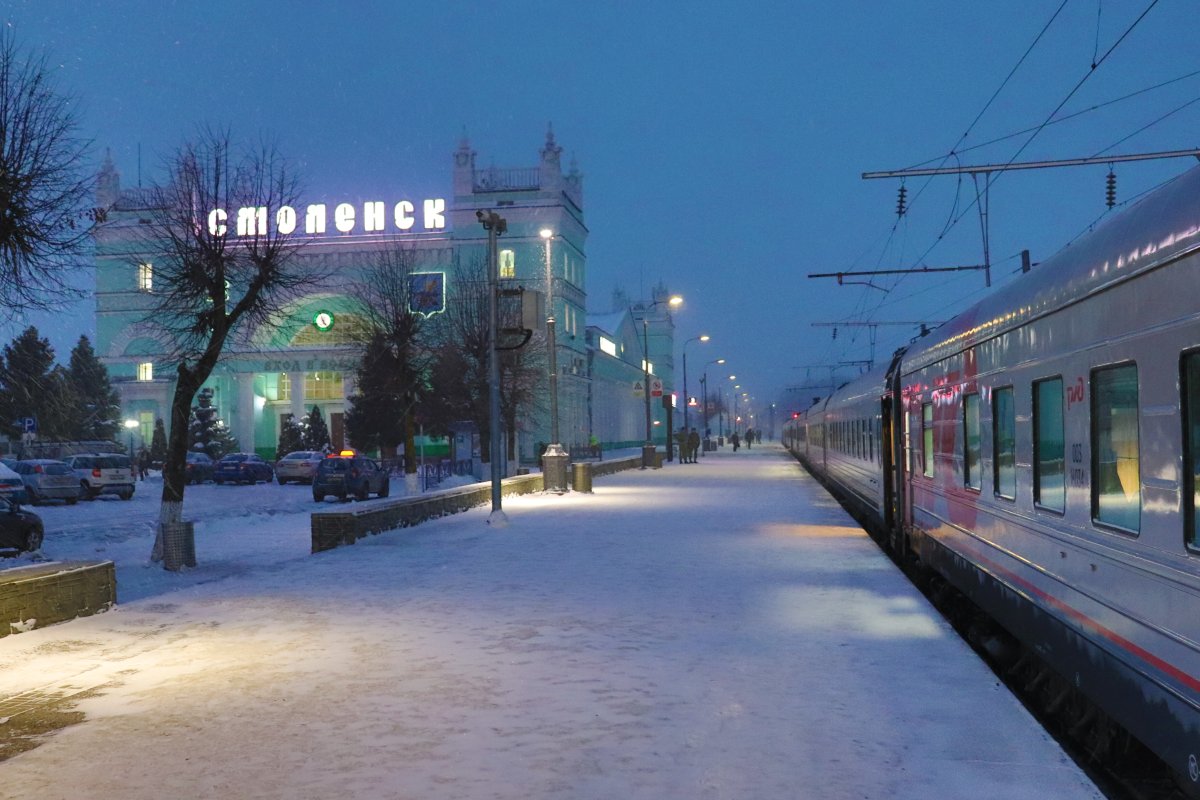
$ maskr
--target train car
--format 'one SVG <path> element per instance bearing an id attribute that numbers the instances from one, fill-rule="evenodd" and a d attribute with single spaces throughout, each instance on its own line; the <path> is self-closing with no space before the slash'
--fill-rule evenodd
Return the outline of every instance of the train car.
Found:
<path id="1" fill-rule="evenodd" d="M 808 441 L 807 463 L 856 507 L 873 506 L 893 546 L 909 551 L 967 595 L 1081 693 L 1166 762 L 1189 793 L 1200 797 L 1200 224 L 1200 168 L 1195 168 L 901 352 L 882 378 L 875 373 L 840 389 L 825 406 L 822 422 L 838 437 L 848 430 L 875 437 L 878 459 L 856 442 L 848 455 L 830 435 L 819 453 Z M 1091 724 L 1088 708 L 1080 708 L 1078 725 Z"/>

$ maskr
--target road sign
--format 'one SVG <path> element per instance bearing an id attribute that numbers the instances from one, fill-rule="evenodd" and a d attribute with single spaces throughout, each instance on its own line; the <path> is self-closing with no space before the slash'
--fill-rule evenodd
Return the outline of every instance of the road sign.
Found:
<path id="1" fill-rule="evenodd" d="M 18 425 L 21 431 L 27 433 L 37 433 L 37 421 L 35 417 L 24 417 L 18 419 Z"/>
<path id="2" fill-rule="evenodd" d="M 645 388 L 642 380 L 637 380 L 633 382 L 633 395 L 636 397 L 643 397 L 645 393 Z"/>
<path id="3" fill-rule="evenodd" d="M 652 377 L 650 380 L 651 397 L 662 397 L 664 391 L 662 379 L 657 377 Z"/>

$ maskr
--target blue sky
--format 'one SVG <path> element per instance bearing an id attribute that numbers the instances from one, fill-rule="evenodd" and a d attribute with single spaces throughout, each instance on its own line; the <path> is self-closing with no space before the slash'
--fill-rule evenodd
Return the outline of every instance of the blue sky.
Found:
<path id="1" fill-rule="evenodd" d="M 676 316 L 679 340 L 707 332 L 713 341 L 689 346 L 689 363 L 723 356 L 758 404 L 797 405 L 820 390 L 784 391 L 829 377 L 829 370 L 805 367 L 869 358 L 868 327 L 812 327 L 815 321 L 941 321 L 985 293 L 981 274 L 871 279 L 879 288 L 806 278 L 809 273 L 981 263 L 981 236 L 969 178 L 908 179 L 910 213 L 896 224 L 897 181 L 863 181 L 860 173 L 942 159 L 968 130 L 960 150 L 1043 123 L 1086 76 L 1059 116 L 1140 94 L 1029 134 L 959 154 L 960 163 L 973 164 L 1179 149 L 1197 146 L 1200 76 L 1192 35 L 1196 6 L 1179 0 L 824 2 L 393 3 L 111 2 L 14 0 L 1 13 L 22 44 L 48 55 L 62 87 L 78 96 L 84 133 L 95 141 L 97 160 L 109 147 L 127 186 L 137 181 L 139 144 L 143 180 L 153 180 L 162 156 L 202 124 L 226 124 L 247 137 L 270 131 L 304 167 L 312 192 L 337 197 L 448 195 L 452 152 L 465 128 L 481 165 L 533 166 L 548 124 L 585 175 L 590 306 L 603 313 L 617 285 L 636 296 L 661 279 L 688 302 Z M 994 286 L 1013 279 L 1021 248 L 1044 260 L 1103 216 L 1105 166 L 1002 174 L 989 192 Z M 1116 166 L 1119 201 L 1130 198 L 1191 166 L 1191 159 Z M 63 352 L 92 325 L 85 307 L 37 323 Z M 881 359 L 916 332 L 909 326 L 879 326 L 874 354 Z M 1121 41 L 1094 71 L 1090 66 Z"/>

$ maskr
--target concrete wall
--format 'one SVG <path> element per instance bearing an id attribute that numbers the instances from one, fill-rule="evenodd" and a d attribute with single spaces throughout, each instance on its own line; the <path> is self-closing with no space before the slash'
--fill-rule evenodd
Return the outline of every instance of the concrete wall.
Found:
<path id="1" fill-rule="evenodd" d="M 112 561 L 99 562 L 55 562 L 13 568 L 0 573 L 0 637 L 109 610 L 116 602 L 115 568 Z"/>
<path id="2" fill-rule="evenodd" d="M 311 552 L 316 553 L 353 543 L 366 535 L 416 525 L 426 520 L 464 511 L 491 502 L 491 483 L 484 482 L 416 497 L 391 499 L 349 506 L 342 510 L 314 512 L 311 516 Z M 502 497 L 544 491 L 543 477 L 540 473 L 509 478 L 501 482 Z M 640 466 L 640 456 L 593 463 L 593 475 L 606 475 Z"/>

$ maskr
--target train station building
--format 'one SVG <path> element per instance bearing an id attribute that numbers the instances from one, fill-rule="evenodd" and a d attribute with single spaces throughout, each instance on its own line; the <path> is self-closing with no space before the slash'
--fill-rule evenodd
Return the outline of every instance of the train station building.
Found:
<path id="1" fill-rule="evenodd" d="M 238 332 L 207 384 L 219 414 L 244 449 L 273 458 L 283 419 L 321 409 L 335 447 L 349 446 L 343 421 L 354 387 L 360 347 L 355 343 L 356 303 L 351 287 L 366 277 L 384 249 L 402 247 L 413 255 L 416 271 L 437 276 L 449 296 L 456 263 L 486 263 L 487 235 L 475 212 L 491 208 L 507 220 L 507 231 L 499 240 L 500 283 L 545 291 L 549 271 L 556 325 L 560 438 L 565 446 L 583 446 L 594 439 L 610 447 L 640 443 L 644 435 L 644 399 L 633 390 L 641 374 L 644 344 L 648 344 L 650 370 L 672 388 L 673 323 L 667 310 L 650 314 L 645 327 L 637 320 L 653 303 L 627 303 L 616 315 L 604 314 L 604 334 L 589 335 L 583 177 L 573 162 L 565 171 L 552 129 L 548 131 L 536 165 L 516 168 L 477 167 L 476 154 L 465 136 L 453 152 L 449 193 L 444 197 L 347 198 L 345 202 L 316 203 L 295 209 L 290 218 L 270 210 L 271 221 L 289 224 L 308 239 L 295 257 L 336 278 L 329 288 L 295 299 L 278 318 Z M 123 417 L 139 445 L 149 442 L 157 418 L 168 424 L 174 381 L 173 336 L 153 319 L 155 253 L 145 245 L 141 232 L 150 215 L 153 192 L 138 188 L 123 188 L 116 167 L 107 159 L 98 181 L 97 205 L 110 210 L 96 237 L 96 348 L 120 394 Z M 538 445 L 549 441 L 549 402 L 533 403 L 517 422 L 521 461 L 536 459 Z M 242 226 L 257 224 L 253 210 L 213 209 L 207 221 L 234 236 Z M 535 395 L 549 397 L 547 375 Z M 656 431 L 663 426 L 661 406 L 655 408 Z M 644 329 L 649 334 L 644 343 L 636 336 Z"/>

